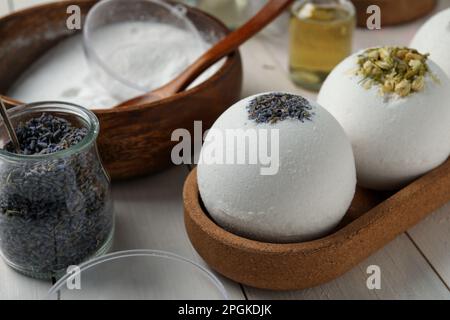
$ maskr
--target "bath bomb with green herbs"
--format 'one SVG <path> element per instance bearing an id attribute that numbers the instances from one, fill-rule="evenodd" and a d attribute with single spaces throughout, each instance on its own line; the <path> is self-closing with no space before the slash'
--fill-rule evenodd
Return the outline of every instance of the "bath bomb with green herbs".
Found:
<path id="1" fill-rule="evenodd" d="M 214 221 L 228 231 L 247 238 L 261 241 L 277 243 L 295 242 L 309 240 L 325 235 L 337 226 L 348 209 L 353 198 L 356 184 L 356 172 L 351 145 L 339 123 L 322 107 L 299 96 L 283 93 L 264 93 L 240 101 L 224 112 L 209 131 L 202 149 L 197 173 L 199 189 L 204 205 Z M 223 161 L 210 161 L 216 156 L 223 154 L 229 157 Z M 240 132 L 232 144 L 232 133 Z"/>
<path id="2" fill-rule="evenodd" d="M 335 68 L 324 83 L 319 94 L 318 102 L 325 108 L 340 122 L 351 141 L 355 157 L 359 185 L 370 189 L 385 190 L 399 189 L 444 162 L 450 154 L 450 80 L 442 70 L 427 56 L 413 49 L 393 47 L 368 49 L 348 57 Z"/>

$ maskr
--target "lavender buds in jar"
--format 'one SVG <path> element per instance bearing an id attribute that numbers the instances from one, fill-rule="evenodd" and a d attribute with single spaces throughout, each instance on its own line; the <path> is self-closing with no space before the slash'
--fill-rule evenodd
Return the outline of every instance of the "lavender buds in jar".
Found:
<path id="1" fill-rule="evenodd" d="M 27 275 L 39 278 L 57 277 L 71 265 L 76 265 L 95 256 L 105 253 L 111 246 L 114 223 L 113 210 L 109 178 L 102 165 L 97 151 L 96 140 L 99 130 L 99 124 L 94 114 L 86 109 L 71 104 L 52 102 L 20 106 L 9 111 L 20 145 L 20 150 L 16 151 L 11 145 L 4 125 L 0 125 L 0 248 L 2 255 L 10 266 Z"/>

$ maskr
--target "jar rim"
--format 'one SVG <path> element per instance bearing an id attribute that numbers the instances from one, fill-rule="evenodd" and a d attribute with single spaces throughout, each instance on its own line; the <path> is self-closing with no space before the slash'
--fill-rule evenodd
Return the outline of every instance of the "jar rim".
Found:
<path id="1" fill-rule="evenodd" d="M 17 154 L 9 152 L 0 147 L 0 157 L 12 161 L 37 161 L 57 159 L 70 156 L 76 153 L 80 152 L 89 147 L 96 141 L 100 130 L 99 120 L 92 111 L 73 103 L 58 101 L 41 101 L 43 102 L 38 102 L 20 105 L 12 108 L 6 111 L 14 122 L 14 118 L 32 112 L 40 113 L 49 112 L 47 113 L 57 112 L 70 114 L 79 118 L 87 124 L 88 133 L 80 142 L 66 149 L 52 153 L 41 155 L 29 155 Z M 1 122 L 0 127 L 5 126 Z"/>
<path id="2" fill-rule="evenodd" d="M 349 0 L 337 0 L 337 3 L 333 3 L 336 5 L 343 5 L 350 15 L 353 16 L 356 14 L 356 9 L 353 3 Z M 303 1 L 298 1 L 294 3 L 291 7 L 291 15 L 296 16 L 297 16 L 297 12 L 299 8 L 306 4 L 309 0 L 301 0 Z"/>

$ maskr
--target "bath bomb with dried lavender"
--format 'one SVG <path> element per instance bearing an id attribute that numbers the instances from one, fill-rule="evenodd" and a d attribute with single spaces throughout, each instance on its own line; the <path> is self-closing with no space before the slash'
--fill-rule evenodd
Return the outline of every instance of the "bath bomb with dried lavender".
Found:
<path id="1" fill-rule="evenodd" d="M 450 8 L 438 13 L 429 19 L 417 32 L 411 43 L 411 47 L 423 52 L 429 53 L 433 61 L 441 67 L 448 77 L 450 77 Z"/>
<path id="2" fill-rule="evenodd" d="M 450 151 L 450 108 L 448 102 L 450 98 L 450 81 L 442 69 L 433 62 L 430 57 L 412 49 L 396 47 L 384 47 L 364 50 L 347 58 L 336 67 L 326 80 L 319 94 L 318 102 L 332 114 L 340 122 L 352 143 L 357 168 L 358 184 L 367 188 L 381 190 L 391 190 L 398 189 L 441 164 L 448 158 Z"/>
<path id="3" fill-rule="evenodd" d="M 322 107 L 299 96 L 283 93 L 265 93 L 244 99 L 232 106 L 217 120 L 208 134 L 201 152 L 198 168 L 198 179 L 199 189 L 203 203 L 214 221 L 227 230 L 243 237 L 266 242 L 281 243 L 304 241 L 323 236 L 337 226 L 349 207 L 354 195 L 356 182 L 356 173 L 353 155 L 350 143 L 339 123 Z M 214 155 L 224 154 L 223 161 L 211 161 Z"/>

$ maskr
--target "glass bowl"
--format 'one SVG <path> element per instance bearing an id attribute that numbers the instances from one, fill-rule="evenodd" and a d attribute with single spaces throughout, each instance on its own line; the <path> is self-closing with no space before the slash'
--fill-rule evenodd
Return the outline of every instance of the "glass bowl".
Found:
<path id="1" fill-rule="evenodd" d="M 226 290 L 218 279 L 210 271 L 196 263 L 177 255 L 168 252 L 149 250 L 132 250 L 113 253 L 94 259 L 79 266 L 71 268 L 70 272 L 58 281 L 49 292 L 47 298 L 49 300 L 190 300 L 228 300 Z"/>
<path id="2" fill-rule="evenodd" d="M 207 49 L 200 34 L 195 26 L 187 16 L 187 8 L 181 4 L 172 4 L 158 0 L 103 0 L 92 7 L 87 16 L 83 30 L 83 43 L 85 55 L 93 76 L 117 99 L 121 101 L 137 96 L 155 89 L 163 85 L 179 74 L 178 69 L 183 68 L 197 59 L 197 55 L 190 56 L 186 54 L 186 46 L 198 46 L 203 52 Z M 170 32 L 174 29 L 185 34 L 185 41 L 178 41 L 170 37 Z M 166 60 L 167 56 L 172 57 L 173 67 L 161 62 Z M 173 49 L 166 51 L 159 49 L 169 45 Z M 179 52 L 185 52 L 183 59 L 179 59 Z M 167 67 L 172 67 L 168 72 Z"/>

